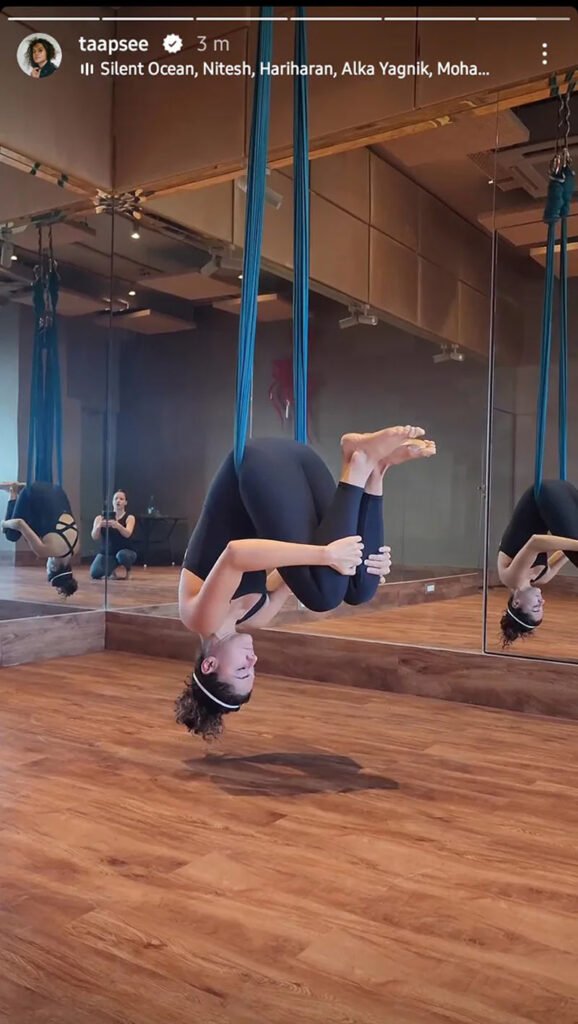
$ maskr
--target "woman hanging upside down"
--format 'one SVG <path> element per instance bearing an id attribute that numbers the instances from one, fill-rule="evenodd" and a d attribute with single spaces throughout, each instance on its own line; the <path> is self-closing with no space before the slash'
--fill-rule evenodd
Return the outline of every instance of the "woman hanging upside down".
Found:
<path id="1" fill-rule="evenodd" d="M 552 580 L 569 561 L 578 567 L 578 489 L 566 481 L 543 481 L 537 500 L 532 487 L 528 488 L 519 501 L 500 544 L 497 567 L 501 583 L 512 592 L 507 607 L 500 621 L 503 645 L 507 647 L 520 637 L 530 635 L 543 621 L 544 602 L 538 581 L 542 586 Z"/>
<path id="2" fill-rule="evenodd" d="M 436 455 L 435 443 L 420 439 L 421 427 L 392 427 L 373 434 L 346 434 L 341 440 L 343 460 L 338 487 L 320 456 L 307 446 L 285 439 L 249 440 L 237 474 L 232 453 L 225 460 L 212 483 L 186 552 L 179 584 L 179 610 L 182 623 L 201 636 L 201 652 L 189 683 L 177 703 L 177 721 L 207 740 L 220 734 L 223 714 L 238 711 L 252 696 L 256 659 L 251 635 L 237 631 L 246 624 L 256 629 L 269 624 L 292 593 L 308 609 L 322 613 L 336 608 L 343 602 L 354 606 L 372 600 L 380 580 L 391 570 L 390 550 L 385 547 L 382 506 L 383 478 L 388 468 L 416 458 Z"/>
<path id="3" fill-rule="evenodd" d="M 42 482 L 37 482 L 27 485 L 20 483 L 1 483 L 0 489 L 10 492 L 5 519 L 0 526 L 9 541 L 16 542 L 23 537 L 33 552 L 40 558 L 46 558 L 47 580 L 63 597 L 72 596 L 78 588 L 78 584 L 72 573 L 71 567 L 72 557 L 78 541 L 78 530 L 67 495 L 60 486 Z"/>

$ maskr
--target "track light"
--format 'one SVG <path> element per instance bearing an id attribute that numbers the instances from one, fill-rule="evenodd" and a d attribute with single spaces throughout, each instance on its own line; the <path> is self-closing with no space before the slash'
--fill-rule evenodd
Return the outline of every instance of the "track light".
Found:
<path id="1" fill-rule="evenodd" d="M 281 194 L 276 192 L 269 187 L 266 187 L 265 192 L 265 202 L 277 210 L 283 205 L 284 198 Z M 246 194 L 248 185 L 247 176 L 243 176 L 236 180 L 236 184 L 240 191 Z M 268 176 L 271 174 L 269 167 L 266 172 Z"/>
<path id="2" fill-rule="evenodd" d="M 229 275 L 236 274 L 239 279 L 243 278 L 241 273 L 243 264 L 241 257 L 233 255 L 233 252 L 220 252 L 214 251 L 205 265 L 200 268 L 200 274 L 207 277 L 212 277 L 219 274 Z"/>
<path id="3" fill-rule="evenodd" d="M 440 353 L 432 357 L 434 364 L 439 364 L 451 361 L 463 362 L 465 359 L 465 354 L 460 349 L 459 344 L 453 343 L 450 350 L 447 345 L 441 345 Z"/>
<path id="4" fill-rule="evenodd" d="M 374 314 L 370 313 L 368 305 L 358 306 L 352 304 L 349 308 L 349 315 L 339 320 L 338 324 L 341 330 L 360 325 L 376 326 L 378 323 L 378 317 Z"/>

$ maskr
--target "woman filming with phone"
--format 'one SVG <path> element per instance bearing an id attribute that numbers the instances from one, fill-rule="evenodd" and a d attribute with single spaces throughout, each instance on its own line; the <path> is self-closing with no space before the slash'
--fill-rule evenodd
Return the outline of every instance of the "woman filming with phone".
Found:
<path id="1" fill-rule="evenodd" d="M 132 547 L 131 540 L 136 523 L 135 516 L 127 513 L 127 495 L 123 490 L 118 490 L 113 497 L 113 511 L 103 510 L 103 514 L 95 518 L 91 535 L 94 541 L 101 541 L 101 550 L 96 556 L 90 568 L 90 575 L 93 580 L 99 580 L 106 577 L 118 580 L 127 580 L 137 556 Z"/>

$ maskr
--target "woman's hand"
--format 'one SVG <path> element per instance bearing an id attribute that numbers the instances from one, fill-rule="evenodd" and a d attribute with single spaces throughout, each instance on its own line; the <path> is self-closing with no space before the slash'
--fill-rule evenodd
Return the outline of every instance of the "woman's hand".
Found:
<path id="1" fill-rule="evenodd" d="M 343 575 L 355 575 L 358 566 L 362 563 L 363 553 L 363 545 L 361 536 L 355 536 L 338 539 L 326 546 L 327 564 L 336 571 Z"/>
<path id="2" fill-rule="evenodd" d="M 1 529 L 7 529 L 11 530 L 20 531 L 22 524 L 22 520 L 18 518 L 13 519 L 5 520 L 1 523 Z"/>
<path id="3" fill-rule="evenodd" d="M 381 547 L 378 554 L 371 555 L 364 561 L 368 574 L 380 575 L 380 582 L 385 582 L 385 576 L 389 574 L 391 570 L 391 549 L 388 547 Z"/>

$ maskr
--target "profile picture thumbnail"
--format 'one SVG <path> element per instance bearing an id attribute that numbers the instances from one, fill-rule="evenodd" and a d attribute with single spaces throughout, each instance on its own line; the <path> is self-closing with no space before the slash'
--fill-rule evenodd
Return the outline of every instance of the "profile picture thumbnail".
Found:
<path id="1" fill-rule="evenodd" d="M 62 50 L 57 40 L 44 32 L 40 32 L 25 37 L 18 46 L 17 59 L 20 69 L 29 77 L 33 79 L 39 79 L 51 76 L 59 69 L 62 59 Z"/>

